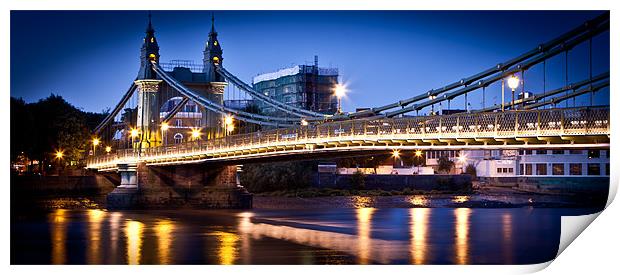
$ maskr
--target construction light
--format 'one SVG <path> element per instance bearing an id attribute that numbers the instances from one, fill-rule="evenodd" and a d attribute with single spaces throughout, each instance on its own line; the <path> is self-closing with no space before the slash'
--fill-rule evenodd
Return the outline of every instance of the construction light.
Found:
<path id="1" fill-rule="evenodd" d="M 508 84 L 508 85 L 513 91 L 519 86 L 519 82 L 520 82 L 519 78 L 513 75 L 507 80 Z"/>

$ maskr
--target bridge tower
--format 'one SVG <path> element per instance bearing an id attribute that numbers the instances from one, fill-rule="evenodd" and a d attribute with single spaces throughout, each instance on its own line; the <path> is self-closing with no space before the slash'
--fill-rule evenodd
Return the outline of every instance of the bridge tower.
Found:
<path id="1" fill-rule="evenodd" d="M 217 37 L 218 34 L 215 29 L 214 16 L 212 13 L 211 21 L 212 25 L 208 36 L 208 40 L 205 46 L 205 50 L 203 52 L 203 72 L 205 75 L 205 79 L 209 84 L 209 93 L 211 97 L 220 99 L 217 103 L 223 105 L 223 98 L 224 90 L 227 84 L 226 80 L 216 70 L 216 66 L 222 66 L 223 62 L 223 51 L 220 43 Z M 211 117 L 207 122 L 207 125 L 218 125 L 218 131 L 223 129 L 219 126 L 223 125 L 224 117 L 220 115 L 219 119 L 212 119 L 215 117 Z"/>
<path id="2" fill-rule="evenodd" d="M 138 104 L 136 128 L 140 131 L 140 138 L 139 142 L 133 144 L 134 148 L 145 148 L 158 146 L 161 143 L 159 131 L 159 111 L 158 92 L 160 84 L 162 80 L 158 80 L 153 70 L 151 61 L 159 62 L 159 48 L 153 27 L 151 21 L 151 16 L 149 13 L 149 20 L 145 38 L 144 38 L 140 56 L 141 66 L 135 83 L 137 87 L 138 95 Z"/>

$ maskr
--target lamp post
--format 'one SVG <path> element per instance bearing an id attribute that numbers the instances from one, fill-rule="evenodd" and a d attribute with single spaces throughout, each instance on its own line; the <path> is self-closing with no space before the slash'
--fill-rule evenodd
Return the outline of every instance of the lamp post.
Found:
<path id="1" fill-rule="evenodd" d="M 518 78 L 514 75 L 513 75 L 506 81 L 508 81 L 508 85 L 512 92 L 512 96 L 511 109 L 514 109 L 514 105 L 515 97 L 514 99 L 515 94 L 515 90 L 519 85 L 519 78 Z"/>
<path id="2" fill-rule="evenodd" d="M 341 105 L 342 97 L 344 97 L 345 96 L 347 91 L 345 86 L 341 84 L 336 84 L 334 90 L 334 94 L 337 98 L 337 112 L 338 114 L 342 113 L 342 103 Z"/>
<path id="3" fill-rule="evenodd" d="M 97 147 L 100 143 L 100 140 L 99 139 L 95 137 L 95 139 L 94 137 L 92 141 L 93 145 L 93 155 L 96 156 L 96 145 Z"/>
<path id="4" fill-rule="evenodd" d="M 169 128 L 169 127 L 168 123 L 164 122 L 163 122 L 161 126 L 162 134 L 162 139 L 165 147 L 166 144 L 167 146 L 167 136 L 166 132 Z"/>
<path id="5" fill-rule="evenodd" d="M 131 145 L 132 149 L 136 149 L 134 147 L 134 138 L 138 137 L 139 133 L 140 133 L 138 129 L 134 128 L 132 128 L 130 132 L 131 140 Z"/>
<path id="6" fill-rule="evenodd" d="M 403 166 L 402 161 L 402 159 L 400 159 L 400 151 L 398 150 L 393 150 L 392 155 L 392 157 L 393 155 L 395 162 L 397 158 L 398 159 L 400 160 L 400 164 L 401 168 Z"/>
<path id="7" fill-rule="evenodd" d="M 417 150 L 415 153 L 415 156 L 418 158 L 417 173 L 420 174 L 420 164 L 422 155 L 422 151 L 421 150 Z"/>
<path id="8" fill-rule="evenodd" d="M 195 128 L 193 129 L 192 129 L 191 133 L 192 141 L 196 141 L 196 140 L 200 139 L 201 133 L 199 128 Z"/>
<path id="9" fill-rule="evenodd" d="M 225 117 L 224 122 L 225 132 L 225 136 L 229 135 L 228 134 L 234 130 L 234 120 L 232 116 L 230 115 L 229 115 Z"/>

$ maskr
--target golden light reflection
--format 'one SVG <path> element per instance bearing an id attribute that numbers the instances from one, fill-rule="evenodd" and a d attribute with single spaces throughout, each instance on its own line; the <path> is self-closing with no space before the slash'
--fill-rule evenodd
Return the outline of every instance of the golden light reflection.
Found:
<path id="1" fill-rule="evenodd" d="M 375 210 L 374 208 L 360 208 L 356 209 L 357 215 L 358 241 L 358 254 L 359 264 L 370 264 L 372 246 L 371 231 L 372 215 Z"/>
<path id="2" fill-rule="evenodd" d="M 101 223 L 106 213 L 104 211 L 97 209 L 89 209 L 87 213 L 89 225 L 88 230 L 88 239 L 87 262 L 89 264 L 101 264 L 101 257 L 100 253 L 101 249 L 101 237 L 100 239 L 101 231 Z"/>
<path id="3" fill-rule="evenodd" d="M 455 238 L 455 252 L 456 256 L 455 261 L 458 264 L 467 264 L 469 261 L 469 249 L 468 245 L 469 239 L 469 220 L 471 213 L 471 209 L 467 208 L 458 208 L 454 210 L 456 219 Z"/>
<path id="4" fill-rule="evenodd" d="M 365 208 L 372 207 L 373 203 L 373 198 L 371 197 L 353 196 L 351 197 L 352 203 L 354 208 Z"/>
<path id="5" fill-rule="evenodd" d="M 122 214 L 118 212 L 114 212 L 109 214 L 110 216 L 110 235 L 111 251 L 111 255 L 110 255 L 112 259 L 116 259 L 117 258 L 117 254 L 119 237 L 120 226 L 120 222 L 122 215 Z"/>
<path id="6" fill-rule="evenodd" d="M 253 231 L 252 230 L 252 224 L 251 219 L 254 213 L 248 212 L 243 212 L 238 215 L 239 219 L 238 230 L 241 234 L 241 251 L 243 262 L 243 264 L 251 264 L 250 259 L 251 247 L 250 236 L 249 232 Z"/>
<path id="7" fill-rule="evenodd" d="M 429 204 L 429 199 L 423 196 L 419 195 L 415 195 L 410 198 L 410 203 L 414 206 L 428 206 Z"/>
<path id="8" fill-rule="evenodd" d="M 505 259 L 504 260 L 504 264 L 508 264 L 512 263 L 512 229 L 513 225 L 512 220 L 512 215 L 507 213 L 506 213 L 502 215 L 502 221 L 503 243 L 503 247 Z"/>
<path id="9" fill-rule="evenodd" d="M 172 239 L 173 233 L 175 229 L 175 225 L 173 221 L 167 220 L 160 220 L 156 222 L 154 229 L 158 242 L 158 254 L 159 264 L 171 264 L 171 259 Z"/>
<path id="10" fill-rule="evenodd" d="M 452 200 L 453 203 L 463 203 L 469 201 L 470 196 L 455 196 Z"/>
<path id="11" fill-rule="evenodd" d="M 126 245 L 127 253 L 127 263 L 131 265 L 140 264 L 143 234 L 144 228 L 144 224 L 140 222 L 136 221 L 128 220 L 125 224 Z"/>
<path id="12" fill-rule="evenodd" d="M 430 213 L 430 209 L 426 208 L 411 208 L 410 211 L 410 216 L 411 220 L 410 225 L 411 242 L 410 246 L 411 262 L 412 263 L 417 265 L 425 263 L 428 252 L 428 226 Z"/>
<path id="13" fill-rule="evenodd" d="M 50 219 L 52 224 L 51 228 L 52 248 L 52 264 L 66 264 L 66 237 L 67 231 L 66 210 L 62 209 L 58 209 L 51 214 Z"/>
<path id="14" fill-rule="evenodd" d="M 220 244 L 219 253 L 218 252 L 219 260 L 219 264 L 224 265 L 232 265 L 235 261 L 238 256 L 238 253 L 236 245 L 239 239 L 239 235 L 227 232 L 216 232 L 216 235 Z"/>

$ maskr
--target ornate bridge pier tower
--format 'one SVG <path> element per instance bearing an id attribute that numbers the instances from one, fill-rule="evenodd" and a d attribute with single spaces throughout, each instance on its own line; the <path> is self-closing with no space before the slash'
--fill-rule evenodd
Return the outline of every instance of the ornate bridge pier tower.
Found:
<path id="1" fill-rule="evenodd" d="M 198 208 L 252 208 L 252 196 L 239 184 L 236 165 L 184 164 L 165 166 L 147 166 L 145 162 L 141 160 L 141 150 L 162 145 L 160 122 L 160 99 L 159 92 L 163 84 L 153 69 L 152 61 L 159 62 L 159 49 L 149 17 L 149 22 L 141 51 L 141 67 L 135 82 L 138 94 L 138 104 L 136 128 L 139 132 L 140 139 L 131 146 L 136 154 L 136 161 L 132 163 L 118 164 L 117 169 L 121 178 L 121 183 L 107 198 L 107 207 L 112 209 L 163 208 L 193 207 Z M 212 26 L 207 45 L 204 52 L 205 80 L 200 86 L 208 85 L 198 91 L 217 101 L 221 101 L 226 82 L 215 70 L 215 66 L 219 66 L 223 60 L 221 48 L 217 39 L 217 34 Z M 203 124 L 215 128 L 223 122 L 223 118 L 212 115 L 205 115 Z"/>

